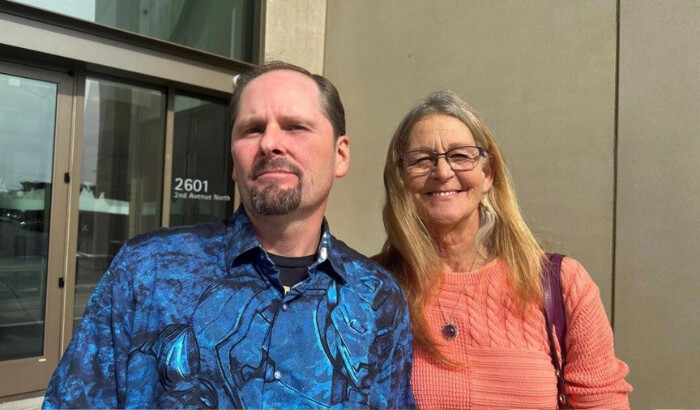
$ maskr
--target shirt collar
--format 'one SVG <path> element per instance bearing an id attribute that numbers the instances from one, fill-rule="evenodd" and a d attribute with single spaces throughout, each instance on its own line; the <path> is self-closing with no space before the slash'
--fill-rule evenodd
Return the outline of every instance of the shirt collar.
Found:
<path id="1" fill-rule="evenodd" d="M 242 255 L 254 251 L 264 251 L 259 241 L 256 233 L 244 209 L 242 204 L 230 219 L 227 227 L 226 248 L 226 262 L 229 267 L 233 265 L 237 258 Z M 343 261 L 343 253 L 333 245 L 338 241 L 330 233 L 327 220 L 325 216 L 322 223 L 321 238 L 316 253 L 317 257 L 312 266 L 317 266 L 326 263 L 330 266 L 331 270 L 339 276 L 344 283 L 347 279 L 347 275 Z"/>

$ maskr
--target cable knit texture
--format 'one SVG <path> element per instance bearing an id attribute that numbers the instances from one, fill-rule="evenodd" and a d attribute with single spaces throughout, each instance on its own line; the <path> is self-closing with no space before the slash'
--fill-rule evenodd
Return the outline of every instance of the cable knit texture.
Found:
<path id="1" fill-rule="evenodd" d="M 470 273 L 443 273 L 444 285 L 439 295 L 444 314 L 434 299 L 425 310 L 433 336 L 447 357 L 466 366 L 456 369 L 448 368 L 430 357 L 421 348 L 415 347 L 412 386 L 418 407 L 427 409 L 450 408 L 557 408 L 556 380 L 550 354 L 544 318 L 539 306 L 533 306 L 519 313 L 514 302 L 514 296 L 507 284 L 504 264 L 498 260 L 481 270 Z M 600 298 L 598 288 L 583 267 L 574 259 L 564 258 L 562 265 L 562 281 L 568 326 L 566 340 L 568 350 L 565 374 L 570 403 L 575 408 L 629 408 L 627 393 L 633 389 L 624 379 L 628 372 L 628 366 L 614 356 L 613 335 Z M 445 321 L 445 316 L 460 329 L 457 337 L 451 341 L 445 341 L 440 333 Z"/>

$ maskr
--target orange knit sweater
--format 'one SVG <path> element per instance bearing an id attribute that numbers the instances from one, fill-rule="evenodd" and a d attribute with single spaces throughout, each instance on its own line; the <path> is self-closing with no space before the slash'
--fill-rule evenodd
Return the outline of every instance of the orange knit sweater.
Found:
<path id="1" fill-rule="evenodd" d="M 452 360 L 467 364 L 462 369 L 451 369 L 434 360 L 417 346 L 414 351 L 412 386 L 418 407 L 427 409 L 450 408 L 557 408 L 556 380 L 549 352 L 548 340 L 543 315 L 538 307 L 531 307 L 524 313 L 517 313 L 512 292 L 507 285 L 504 264 L 498 260 L 481 270 L 471 273 L 443 273 L 444 284 L 439 295 L 444 314 L 435 300 L 427 306 L 426 313 L 434 339 L 440 342 L 441 350 Z M 583 267 L 573 259 L 565 258 L 562 264 L 562 281 L 567 322 L 567 360 L 565 375 L 570 402 L 574 408 L 629 408 L 627 393 L 633 389 L 625 380 L 628 370 L 627 365 L 614 357 L 613 336 L 599 294 L 599 290 Z M 440 330 L 445 323 L 445 316 L 458 327 L 459 333 L 455 339 L 446 342 Z"/>

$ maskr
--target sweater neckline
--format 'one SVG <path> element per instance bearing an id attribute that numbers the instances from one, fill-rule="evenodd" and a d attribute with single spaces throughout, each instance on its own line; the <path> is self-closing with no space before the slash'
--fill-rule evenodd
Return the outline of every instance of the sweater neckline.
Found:
<path id="1" fill-rule="evenodd" d="M 499 257 L 478 270 L 470 272 L 458 272 L 444 271 L 442 274 L 442 279 L 443 287 L 462 286 L 475 283 L 482 280 L 488 280 L 495 276 L 496 276 L 505 272 L 505 266 L 503 262 Z"/>

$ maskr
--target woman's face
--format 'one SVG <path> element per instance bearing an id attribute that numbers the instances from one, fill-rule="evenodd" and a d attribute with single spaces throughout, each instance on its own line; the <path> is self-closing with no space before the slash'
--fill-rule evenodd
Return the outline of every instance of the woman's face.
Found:
<path id="1" fill-rule="evenodd" d="M 491 188 L 492 182 L 491 168 L 481 156 L 475 167 L 468 171 L 453 171 L 444 157 L 440 157 L 435 168 L 429 174 L 413 176 L 404 171 L 404 177 L 408 188 L 417 202 L 421 204 L 425 210 L 426 223 L 434 229 L 442 231 L 458 228 L 471 230 L 475 233 L 479 226 L 479 218 L 478 205 L 483 195 Z M 469 128 L 457 118 L 441 114 L 433 114 L 422 119 L 415 124 L 411 131 L 405 152 L 417 150 L 427 150 L 440 154 L 456 147 L 477 145 Z"/>

